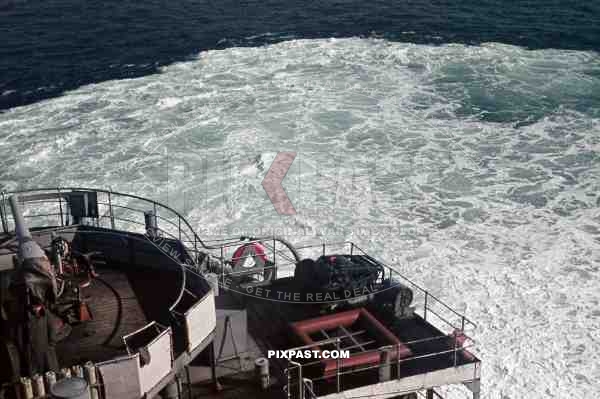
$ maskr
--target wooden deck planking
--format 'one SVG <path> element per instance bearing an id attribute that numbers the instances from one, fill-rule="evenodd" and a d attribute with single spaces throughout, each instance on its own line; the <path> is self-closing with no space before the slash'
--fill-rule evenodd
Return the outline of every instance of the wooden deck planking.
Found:
<path id="1" fill-rule="evenodd" d="M 67 339 L 57 345 L 57 350 L 61 366 L 69 366 L 75 364 L 80 364 L 88 360 L 97 362 L 107 360 L 126 353 L 122 339 L 122 336 L 146 325 L 148 321 L 143 312 L 139 301 L 131 287 L 125 274 L 115 269 L 102 268 L 98 270 L 100 277 L 92 281 L 92 285 L 82 291 L 94 320 L 74 326 L 72 333 Z"/>

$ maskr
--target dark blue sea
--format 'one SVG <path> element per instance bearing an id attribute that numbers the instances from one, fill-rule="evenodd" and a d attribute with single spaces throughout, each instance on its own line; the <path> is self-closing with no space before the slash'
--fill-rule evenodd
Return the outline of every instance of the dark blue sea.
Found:
<path id="1" fill-rule="evenodd" d="M 0 110 L 35 102 L 93 82 L 134 77 L 156 73 L 159 67 L 185 59 L 207 49 L 220 49 L 236 46 L 260 46 L 293 38 L 380 37 L 393 41 L 429 44 L 501 42 L 533 49 L 549 48 L 587 50 L 600 50 L 600 1 L 519 0 L 515 1 L 485 0 L 404 0 L 390 1 L 324 0 L 320 1 L 230 0 L 127 1 L 39 0 L 0 0 Z"/>

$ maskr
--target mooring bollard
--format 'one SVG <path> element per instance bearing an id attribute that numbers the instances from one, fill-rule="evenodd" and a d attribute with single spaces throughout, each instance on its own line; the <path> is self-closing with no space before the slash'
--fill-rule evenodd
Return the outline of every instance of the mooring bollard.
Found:
<path id="1" fill-rule="evenodd" d="M 270 383 L 269 367 L 269 363 L 267 358 L 262 357 L 255 360 L 255 367 L 256 375 L 259 381 L 260 387 L 263 389 L 267 389 Z"/>

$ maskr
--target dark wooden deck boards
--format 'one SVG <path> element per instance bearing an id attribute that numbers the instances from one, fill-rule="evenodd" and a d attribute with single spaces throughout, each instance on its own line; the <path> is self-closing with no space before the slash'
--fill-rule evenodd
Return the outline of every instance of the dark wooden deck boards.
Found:
<path id="1" fill-rule="evenodd" d="M 107 360 L 126 353 L 121 336 L 138 329 L 147 324 L 148 320 L 142 311 L 139 301 L 131 287 L 126 275 L 118 270 L 106 268 L 98 269 L 100 277 L 92 281 L 92 285 L 82 291 L 93 316 L 94 320 L 74 326 L 72 333 L 68 338 L 58 344 L 57 350 L 61 366 L 68 366 L 82 363 L 88 360 L 97 362 Z"/>

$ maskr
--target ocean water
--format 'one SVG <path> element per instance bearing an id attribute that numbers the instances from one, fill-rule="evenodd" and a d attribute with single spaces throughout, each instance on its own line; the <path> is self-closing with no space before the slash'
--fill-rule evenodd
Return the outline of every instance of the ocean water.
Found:
<path id="1" fill-rule="evenodd" d="M 532 1 L 518 7 L 530 17 L 509 17 L 509 10 L 483 2 L 494 13 L 466 19 L 470 7 L 442 2 L 412 2 L 407 15 L 383 1 L 365 17 L 364 25 L 351 23 L 359 13 L 350 2 L 325 2 L 336 10 L 349 9 L 347 19 L 331 26 L 307 17 L 278 31 L 266 19 L 246 17 L 256 25 L 214 32 L 220 47 L 190 52 L 193 35 L 155 45 L 132 36 L 108 39 L 90 37 L 89 44 L 101 42 L 101 48 L 69 58 L 73 74 L 55 69 L 65 84 L 47 95 L 27 97 L 24 93 L 40 82 L 19 77 L 17 64 L 2 58 L 2 76 L 17 76 L 5 84 L 16 92 L 5 95 L 7 107 L 0 115 L 0 182 L 6 190 L 30 187 L 79 186 L 104 187 L 159 199 L 184 213 L 201 236 L 211 238 L 244 233 L 278 233 L 297 244 L 348 239 L 387 261 L 477 322 L 478 353 L 483 359 L 483 397 L 496 399 L 539 398 L 590 398 L 600 393 L 600 108 L 600 61 L 594 27 L 570 22 L 597 19 L 591 4 L 560 8 L 558 1 L 537 8 Z M 260 184 L 278 151 L 296 151 L 296 158 L 283 184 L 298 214 L 278 216 Z M 152 59 L 149 48 L 161 48 L 148 71 L 132 60 L 131 75 L 106 72 L 103 61 L 113 58 L 119 72 L 125 57 Z M 159 16 L 147 11 L 148 20 L 157 24 L 154 34 L 169 38 L 178 25 L 168 19 L 175 12 L 168 7 L 162 15 L 174 30 L 162 30 Z M 437 26 L 422 28 L 432 7 L 446 9 Z M 28 70 L 49 68 L 66 55 L 58 52 Z M 34 6 L 29 2 L 10 5 L 1 12 L 14 14 Z M 129 13 L 114 19 L 115 35 L 129 23 Z M 178 11 L 183 32 L 188 32 L 184 13 L 195 16 L 193 6 Z M 232 6 L 218 4 L 233 28 Z M 141 53 L 122 55 L 122 40 Z M 98 7 L 87 11 L 108 19 L 109 12 Z M 70 11 L 67 2 L 56 2 L 57 9 Z M 370 34 L 377 22 L 383 24 L 379 34 Z M 288 12 L 315 12 L 298 6 Z"/>
<path id="2" fill-rule="evenodd" d="M 205 50 L 244 46 L 257 46 L 291 39 L 341 37 L 381 37 L 395 41 L 425 44 L 502 42 L 534 49 L 548 48 L 598 50 L 600 46 L 600 5 L 599 1 L 522 0 L 507 2 L 499 0 L 413 0 L 395 1 L 325 0 L 314 2 L 291 0 L 181 0 L 174 2 L 159 0 L 136 1 L 110 0 L 100 2 L 72 0 L 0 0 L 0 110 L 54 96 L 83 85 L 106 80 L 128 78 L 157 73 L 161 67 L 187 58 Z"/>

